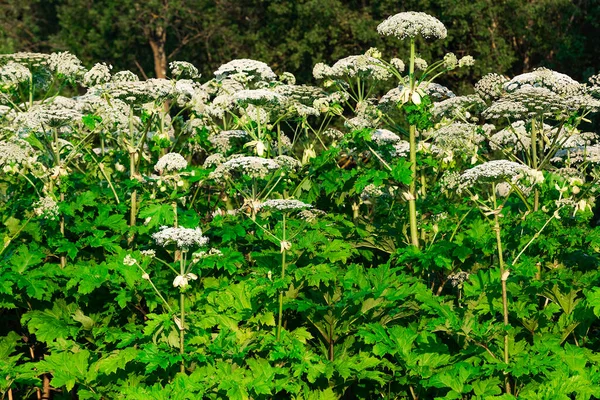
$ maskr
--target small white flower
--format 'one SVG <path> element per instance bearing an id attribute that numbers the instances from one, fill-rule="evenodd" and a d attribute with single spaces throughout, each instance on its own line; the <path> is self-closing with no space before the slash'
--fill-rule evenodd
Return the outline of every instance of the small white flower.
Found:
<path id="1" fill-rule="evenodd" d="M 149 257 L 154 258 L 156 254 L 155 250 L 151 250 L 153 249 L 149 250 L 143 250 L 142 249 L 141 254 L 147 257 Z"/>
<path id="2" fill-rule="evenodd" d="M 182 287 L 188 286 L 189 279 L 190 280 L 197 280 L 198 276 L 192 273 L 189 273 L 185 275 L 179 275 L 174 279 L 173 284 L 174 287 Z"/>
<path id="3" fill-rule="evenodd" d="M 138 261 L 129 254 L 127 254 L 124 259 L 123 262 L 124 265 L 132 266 L 136 264 L 137 262 Z"/>
<path id="4" fill-rule="evenodd" d="M 150 277 L 148 273 L 143 273 L 142 275 L 142 279 L 149 280 L 150 280 Z"/>
<path id="5" fill-rule="evenodd" d="M 286 251 L 291 249 L 291 243 L 288 241 L 281 241 L 280 244 L 281 249 L 281 253 L 282 253 Z"/>
<path id="6" fill-rule="evenodd" d="M 173 318 L 176 325 L 180 331 L 184 330 L 183 324 L 181 323 L 181 319 L 176 316 L 173 317 Z"/>

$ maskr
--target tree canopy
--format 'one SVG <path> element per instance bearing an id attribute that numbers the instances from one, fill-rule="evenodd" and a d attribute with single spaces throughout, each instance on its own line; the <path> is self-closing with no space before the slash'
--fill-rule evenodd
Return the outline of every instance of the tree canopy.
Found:
<path id="1" fill-rule="evenodd" d="M 446 40 L 427 47 L 431 54 L 421 54 L 425 59 L 450 51 L 460 55 L 471 54 L 478 61 L 467 82 L 475 80 L 491 71 L 513 75 L 544 65 L 582 80 L 597 72 L 600 53 L 600 6 L 596 0 L 501 0 L 411 0 L 400 2 L 388 0 L 174 0 L 6 0 L 0 7 L 0 52 L 31 51 L 70 51 L 89 64 L 101 59 L 118 70 L 129 69 L 146 76 L 164 76 L 168 61 L 185 60 L 196 64 L 202 73 L 210 75 L 219 65 L 235 58 L 252 58 L 266 62 L 278 72 L 289 71 L 304 80 L 310 79 L 313 65 L 318 62 L 332 63 L 345 56 L 362 53 L 370 47 L 379 47 L 384 54 L 403 56 L 407 52 L 395 41 L 381 38 L 374 28 L 388 16 L 406 10 L 422 11 L 438 17 L 448 28 L 450 34 Z M 466 77 L 452 74 L 446 84 L 464 82 Z"/>

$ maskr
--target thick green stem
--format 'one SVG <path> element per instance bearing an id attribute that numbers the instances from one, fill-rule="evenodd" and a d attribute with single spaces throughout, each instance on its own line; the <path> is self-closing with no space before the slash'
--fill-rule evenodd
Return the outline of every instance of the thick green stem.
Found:
<path id="1" fill-rule="evenodd" d="M 538 139 L 537 136 L 537 122 L 534 117 L 531 122 L 531 141 L 532 163 L 532 168 L 537 170 L 538 166 L 538 156 L 537 151 L 538 153 L 537 144 Z M 539 191 L 536 186 L 534 190 L 534 211 L 538 211 L 539 207 Z"/>
<path id="2" fill-rule="evenodd" d="M 136 179 L 136 161 L 137 149 L 135 145 L 135 138 L 133 122 L 133 110 L 131 110 L 129 118 L 130 142 L 128 148 L 130 159 L 130 179 Z M 134 236 L 133 229 L 136 224 L 137 202 L 137 190 L 133 190 L 131 194 L 130 225 L 131 230 L 128 240 L 128 246 L 133 242 Z"/>
<path id="3" fill-rule="evenodd" d="M 185 363 L 183 357 L 184 353 L 185 325 L 185 294 L 180 290 L 180 325 L 181 323 L 180 330 L 180 354 L 182 357 L 180 368 L 180 372 L 185 374 Z M 180 275 L 183 276 L 185 275 L 185 257 L 181 256 L 180 259 Z"/>
<path id="4" fill-rule="evenodd" d="M 409 130 L 410 153 L 411 173 L 411 182 L 409 186 L 409 194 L 408 198 L 409 206 L 409 219 L 411 243 L 415 247 L 419 248 L 419 240 L 417 224 L 416 198 L 417 196 L 416 186 L 417 174 L 417 162 L 416 125 L 410 125 Z M 415 39 L 411 37 L 410 48 L 409 76 L 410 86 L 410 93 L 412 94 L 415 88 L 415 76 L 414 72 L 415 56 Z"/>
<path id="5" fill-rule="evenodd" d="M 129 222 L 130 228 L 134 228 L 136 224 L 137 204 L 137 190 L 133 190 L 130 197 L 130 220 Z M 136 153 L 131 151 L 130 152 L 130 179 L 135 179 L 136 171 L 135 157 Z M 134 238 L 134 233 L 132 231 L 128 240 L 128 244 L 131 244 Z"/>
<path id="6" fill-rule="evenodd" d="M 57 186 L 59 191 L 61 191 L 60 196 L 60 202 L 63 203 L 65 199 L 64 193 L 62 193 L 60 184 L 61 178 L 62 167 L 61 163 L 60 150 L 60 146 L 57 129 L 53 129 L 54 146 L 55 154 L 55 164 L 58 169 L 57 174 Z M 60 220 L 60 233 L 64 239 L 65 233 L 65 222 L 64 215 L 61 215 Z M 61 254 L 60 259 L 60 265 L 62 269 L 66 266 L 66 256 L 63 254 Z"/>
<path id="7" fill-rule="evenodd" d="M 286 253 L 287 249 L 286 236 L 286 216 L 284 212 L 283 216 L 282 223 L 281 256 L 281 276 L 282 282 L 285 277 L 286 265 Z M 281 335 L 282 326 L 283 306 L 283 290 L 281 290 L 279 294 L 278 324 L 276 338 L 279 342 Z"/>
<path id="8" fill-rule="evenodd" d="M 508 316 L 508 302 L 506 281 L 510 272 L 505 269 L 503 257 L 503 250 L 501 238 L 499 219 L 499 215 L 500 209 L 497 207 L 495 195 L 495 187 L 493 196 L 494 206 L 494 230 L 496 235 L 499 265 L 501 278 L 503 311 L 503 320 L 505 328 L 504 339 L 504 361 L 508 366 L 509 360 L 509 338 L 507 329 L 509 325 Z M 506 393 L 511 394 L 511 389 L 509 377 L 505 376 L 505 385 Z"/>

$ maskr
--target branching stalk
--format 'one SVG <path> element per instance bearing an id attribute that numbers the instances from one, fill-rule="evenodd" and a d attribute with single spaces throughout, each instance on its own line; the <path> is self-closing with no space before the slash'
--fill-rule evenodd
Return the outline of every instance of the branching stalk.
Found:
<path id="1" fill-rule="evenodd" d="M 286 254 L 287 250 L 286 241 L 286 215 L 284 212 L 282 220 L 282 228 L 281 251 L 281 280 L 285 279 L 286 263 Z M 279 297 L 278 322 L 276 338 L 278 342 L 281 336 L 282 322 L 283 310 L 283 290 L 280 290 Z"/>
<path id="2" fill-rule="evenodd" d="M 501 230 L 499 220 L 499 214 L 502 209 L 497 206 L 495 192 L 495 186 L 494 189 L 493 195 L 494 211 L 493 213 L 494 217 L 494 229 L 496 237 L 498 254 L 498 260 L 500 269 L 502 289 L 503 319 L 505 328 L 504 337 L 504 361 L 508 366 L 509 360 L 509 338 L 507 329 L 509 325 L 508 316 L 508 302 L 506 281 L 510 272 L 504 268 L 503 250 L 501 238 Z M 511 394 L 511 388 L 509 378 L 507 375 L 505 378 L 505 387 L 506 393 Z"/>
<path id="3" fill-rule="evenodd" d="M 417 161 L 416 126 L 410 124 L 409 131 L 410 154 L 411 172 L 411 182 L 409 186 L 409 220 L 411 244 L 418 248 L 419 246 L 419 238 L 417 226 L 416 198 L 417 194 L 416 190 L 417 170 Z M 415 56 L 415 39 L 411 37 L 410 48 L 409 78 L 410 82 L 410 93 L 412 94 L 415 88 L 415 76 L 414 72 Z"/>

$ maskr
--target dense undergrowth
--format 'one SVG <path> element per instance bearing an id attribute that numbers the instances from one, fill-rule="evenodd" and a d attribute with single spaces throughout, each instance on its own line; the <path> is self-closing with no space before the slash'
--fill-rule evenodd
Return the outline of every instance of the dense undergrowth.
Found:
<path id="1" fill-rule="evenodd" d="M 2 246 L 0 250 L 0 399 L 433 399 L 574 399 L 600 398 L 600 277 L 599 266 L 600 238 L 592 212 L 598 187 L 600 148 L 588 122 L 600 106 L 600 78 L 595 76 L 585 85 L 555 71 L 540 69 L 511 79 L 489 73 L 475 86 L 475 94 L 459 96 L 432 81 L 439 75 L 472 65 L 472 57 L 448 54 L 440 61 L 419 59 L 419 48 L 429 39 L 445 39 L 445 26 L 423 13 L 401 13 L 380 24 L 379 33 L 410 41 L 412 51 L 403 59 L 388 60 L 375 49 L 313 69 L 320 86 L 297 84 L 291 74 L 276 75 L 264 62 L 237 59 L 220 67 L 213 79 L 202 79 L 190 63 L 172 62 L 169 79 L 140 81 L 131 71 L 115 72 L 102 63 L 87 71 L 71 53 L 0 55 L 0 203 Z"/>

